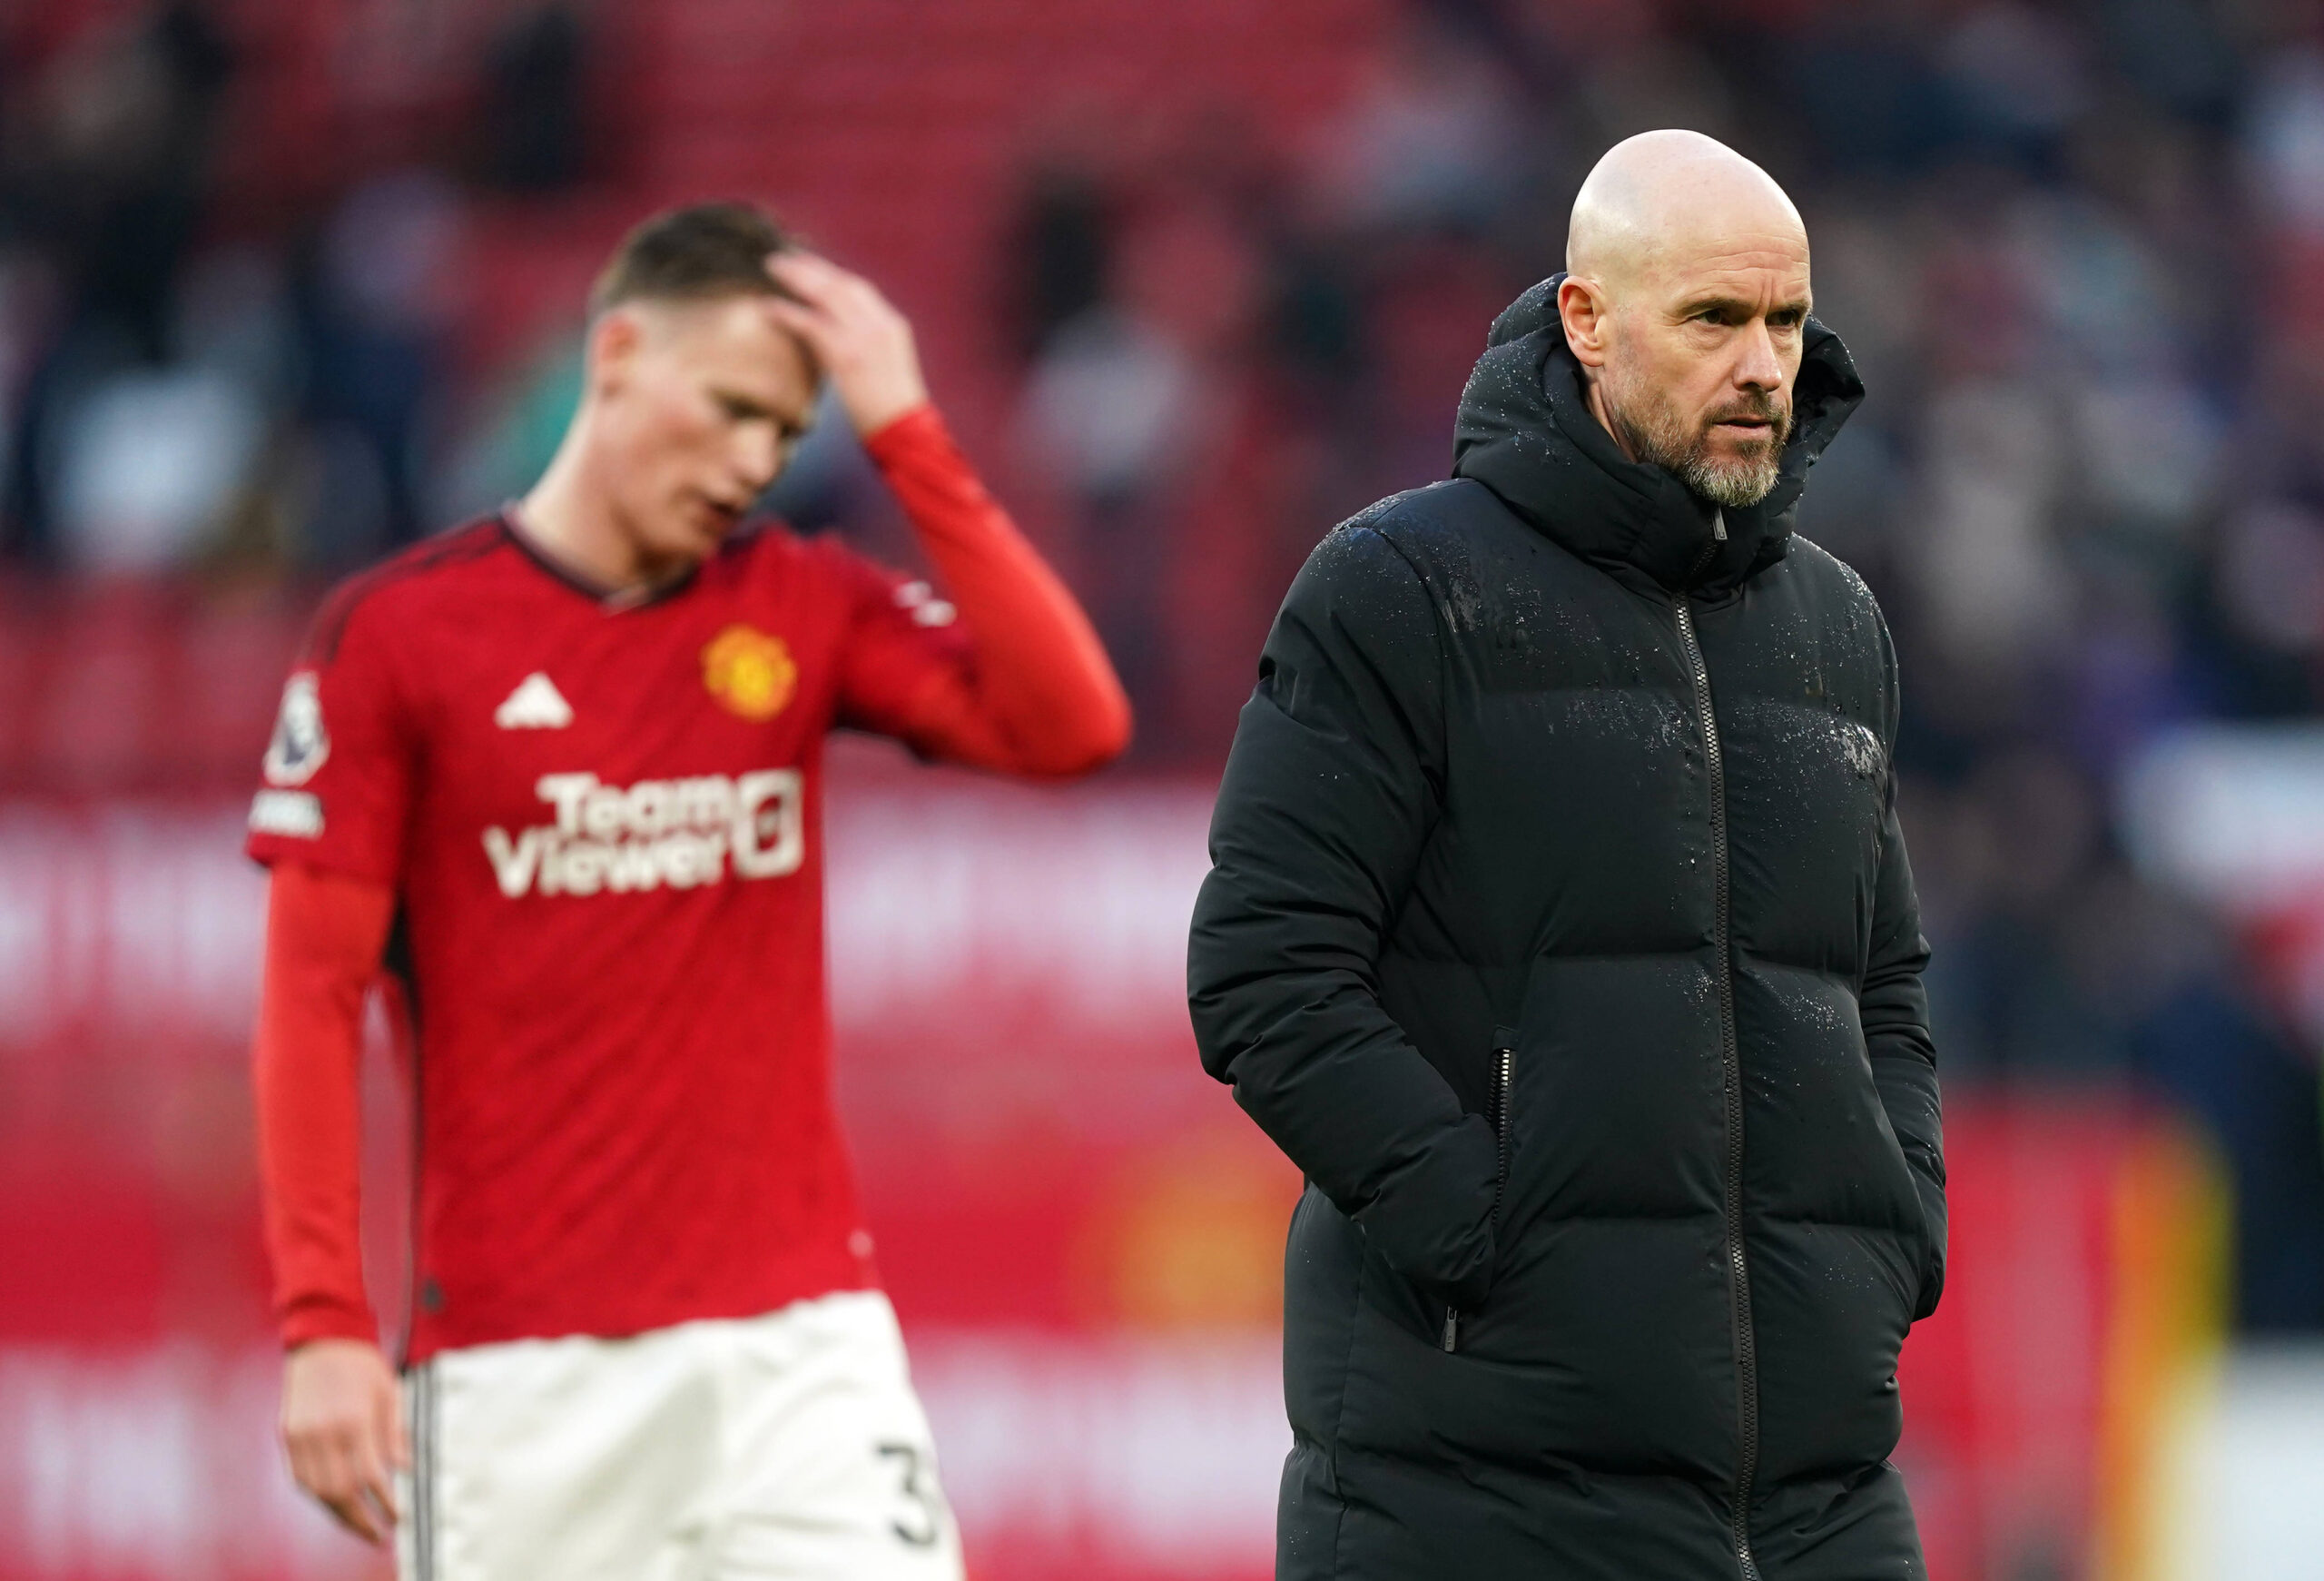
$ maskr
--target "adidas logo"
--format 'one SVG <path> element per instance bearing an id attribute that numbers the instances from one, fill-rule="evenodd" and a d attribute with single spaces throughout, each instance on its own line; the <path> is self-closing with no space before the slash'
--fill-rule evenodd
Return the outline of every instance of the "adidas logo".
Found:
<path id="1" fill-rule="evenodd" d="M 503 729 L 537 728 L 563 728 L 573 723 L 574 711 L 544 672 L 536 671 L 526 677 L 495 711 L 495 723 Z"/>

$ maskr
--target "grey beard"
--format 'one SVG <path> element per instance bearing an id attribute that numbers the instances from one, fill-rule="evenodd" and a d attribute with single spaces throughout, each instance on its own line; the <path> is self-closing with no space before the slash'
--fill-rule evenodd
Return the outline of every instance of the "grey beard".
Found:
<path id="1" fill-rule="evenodd" d="M 1771 446 L 1759 457 L 1719 463 L 1699 452 L 1671 469 L 1694 493 L 1723 508 L 1739 509 L 1757 504 L 1772 491 L 1779 478 L 1781 459 L 1780 446 Z"/>
<path id="2" fill-rule="evenodd" d="M 1711 459 L 1707 430 L 1686 436 L 1666 409 L 1654 410 L 1644 423 L 1633 421 L 1627 411 L 1608 403 L 1628 449 L 1642 461 L 1661 466 L 1674 474 L 1695 494 L 1721 507 L 1736 509 L 1756 505 L 1771 491 L 1779 479 L 1783 451 L 1791 428 L 1788 410 L 1776 415 L 1768 438 L 1756 454 L 1726 462 Z"/>

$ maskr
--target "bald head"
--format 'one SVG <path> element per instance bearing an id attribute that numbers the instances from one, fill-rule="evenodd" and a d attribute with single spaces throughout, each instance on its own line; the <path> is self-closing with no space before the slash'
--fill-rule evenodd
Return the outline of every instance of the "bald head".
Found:
<path id="1" fill-rule="evenodd" d="M 1617 144 L 1600 160 L 1581 186 L 1571 212 L 1566 258 L 1568 271 L 1620 290 L 1648 272 L 1743 246 L 1765 245 L 1807 257 L 1807 236 L 1798 212 L 1779 185 L 1759 166 L 1712 138 L 1689 130 L 1661 130 L 1638 134 Z"/>
<path id="2" fill-rule="evenodd" d="M 1572 212 L 1559 309 L 1569 348 L 1581 369 L 1591 410 L 1632 459 L 1667 467 L 1702 496 L 1724 507 L 1753 504 L 1773 487 L 1790 426 L 1792 389 L 1800 365 L 1810 300 L 1808 244 L 1799 214 L 1781 188 L 1759 167 L 1710 137 L 1668 129 L 1633 136 L 1606 153 L 1582 185 Z"/>

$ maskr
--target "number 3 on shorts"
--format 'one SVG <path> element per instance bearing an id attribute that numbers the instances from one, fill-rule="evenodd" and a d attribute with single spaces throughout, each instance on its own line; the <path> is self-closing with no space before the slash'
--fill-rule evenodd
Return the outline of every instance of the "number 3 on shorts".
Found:
<path id="1" fill-rule="evenodd" d="M 933 1547 L 941 1533 L 944 1512 L 940 1496 L 930 1475 L 929 1457 L 919 1446 L 898 1442 L 883 1442 L 875 1447 L 881 1458 L 900 1462 L 901 1479 L 901 1493 L 912 1507 L 907 1515 L 891 1521 L 891 1528 L 903 1543 L 915 1547 Z"/>

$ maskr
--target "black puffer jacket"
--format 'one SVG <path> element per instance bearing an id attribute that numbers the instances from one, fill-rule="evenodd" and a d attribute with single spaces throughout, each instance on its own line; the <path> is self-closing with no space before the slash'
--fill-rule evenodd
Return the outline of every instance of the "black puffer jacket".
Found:
<path id="1" fill-rule="evenodd" d="M 1284 1578 L 1863 1581 L 1922 1574 L 1911 1510 L 1888 1456 L 1901 1428 L 1894 1368 L 1909 1323 L 1936 1303 L 1945 1246 L 1939 1101 L 1921 975 L 1926 952 L 1895 806 L 1896 664 L 1882 617 L 1859 578 L 1790 529 L 1807 469 L 1862 395 L 1839 341 L 1811 321 L 1782 482 L 1760 507 L 1718 515 L 1661 469 L 1629 463 L 1587 411 L 1548 281 L 1502 314 L 1461 405 L 1454 479 L 1384 501 L 1328 536 L 1295 581 L 1271 635 L 1221 790 L 1190 951 L 1191 1006 L 1205 1063 L 1308 1177 L 1286 1255 L 1285 1385 L 1295 1444 L 1283 1480 L 1277 1575 Z"/>

